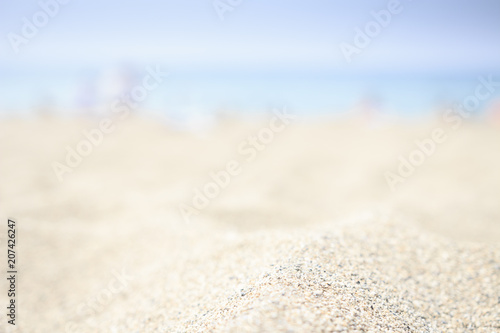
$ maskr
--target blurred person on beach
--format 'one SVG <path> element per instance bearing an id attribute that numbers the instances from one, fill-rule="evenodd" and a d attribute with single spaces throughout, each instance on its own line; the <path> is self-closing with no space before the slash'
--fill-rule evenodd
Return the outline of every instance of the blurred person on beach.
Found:
<path id="1" fill-rule="evenodd" d="M 110 109 L 113 103 L 118 100 L 129 104 L 128 102 L 132 101 L 131 92 L 134 86 L 140 85 L 141 81 L 134 67 L 129 65 L 121 65 L 117 67 L 105 70 L 102 75 L 98 83 L 99 104 L 98 109 L 98 114 L 102 115 L 110 113 Z"/>
<path id="2" fill-rule="evenodd" d="M 93 117 L 97 116 L 98 110 L 97 111 L 98 99 L 98 94 L 96 86 L 95 81 L 91 79 L 87 79 L 81 83 L 77 93 L 76 101 L 77 115 L 85 117 Z"/>
<path id="3" fill-rule="evenodd" d="M 495 99 L 489 106 L 486 110 L 486 113 L 487 121 L 492 124 L 496 126 L 500 126 L 500 99 Z"/>
<path id="4" fill-rule="evenodd" d="M 356 118 L 360 118 L 363 123 L 367 126 L 371 128 L 377 127 L 383 124 L 385 115 L 382 108 L 382 104 L 381 99 L 374 95 L 367 95 L 361 99 L 354 108 L 353 113 Z"/>

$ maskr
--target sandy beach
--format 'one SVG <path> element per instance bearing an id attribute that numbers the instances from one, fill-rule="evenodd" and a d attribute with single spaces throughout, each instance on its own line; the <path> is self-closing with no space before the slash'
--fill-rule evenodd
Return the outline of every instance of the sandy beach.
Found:
<path id="1" fill-rule="evenodd" d="M 0 246 L 6 250 L 8 217 L 16 221 L 18 233 L 18 300 L 16 328 L 7 324 L 3 314 L 0 332 L 435 332 L 500 332 L 500 130 L 483 123 L 465 123 L 455 130 L 440 122 L 367 124 L 355 119 L 273 121 L 271 117 L 246 122 L 228 117 L 202 132 L 181 131 L 154 121 L 134 116 L 114 122 L 112 131 L 104 134 L 74 168 L 67 165 L 68 148 L 76 150 L 88 131 L 99 127 L 99 119 L 4 119 L 0 121 Z M 423 162 L 406 177 L 399 176 L 400 156 L 406 160 L 420 147 L 414 141 L 427 142 L 436 129 L 442 129 L 446 138 L 423 157 Z M 7 302 L 7 281 L 2 277 L 0 299 L 3 308 Z M 401 178 L 392 189 L 387 180 L 387 171 Z M 54 168 L 55 161 L 72 170 L 58 173 Z"/>

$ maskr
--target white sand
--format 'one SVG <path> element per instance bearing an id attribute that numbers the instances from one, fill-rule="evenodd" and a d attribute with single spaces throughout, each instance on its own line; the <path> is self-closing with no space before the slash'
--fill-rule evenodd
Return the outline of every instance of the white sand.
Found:
<path id="1" fill-rule="evenodd" d="M 340 331 L 500 332 L 500 131 L 483 125 L 467 125 L 449 134 L 448 140 L 393 193 L 384 180 L 384 171 L 396 171 L 398 154 L 406 155 L 415 148 L 414 140 L 426 138 L 438 124 L 367 129 L 352 122 L 296 122 L 278 135 L 250 164 L 237 151 L 238 144 L 268 123 L 249 125 L 228 121 L 203 137 L 174 131 L 144 120 L 132 119 L 117 124 L 117 129 L 61 183 L 55 177 L 50 163 L 64 160 L 66 145 L 74 146 L 82 137 L 80 129 L 93 127 L 92 122 L 52 120 L 37 121 L 5 120 L 0 123 L 0 215 L 2 222 L 0 242 L 5 250 L 5 227 L 7 215 L 19 223 L 19 332 L 333 332 Z M 242 172 L 189 224 L 182 219 L 177 206 L 191 201 L 194 187 L 202 187 L 209 179 L 209 172 L 222 169 L 231 158 L 241 162 Z M 7 284 L 2 278 L 0 300 L 5 305 Z M 2 318 L 0 332 L 15 332 Z"/>

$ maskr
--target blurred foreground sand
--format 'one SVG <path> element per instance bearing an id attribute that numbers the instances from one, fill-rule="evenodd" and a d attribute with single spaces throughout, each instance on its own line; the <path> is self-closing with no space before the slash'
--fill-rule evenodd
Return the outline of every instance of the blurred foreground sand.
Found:
<path id="1" fill-rule="evenodd" d="M 203 135 L 176 131 L 147 120 L 133 118 L 116 124 L 116 130 L 59 183 L 50 163 L 64 160 L 66 144 L 73 147 L 83 138 L 81 130 L 96 127 L 90 120 L 3 120 L 0 124 L 0 185 L 1 247 L 5 249 L 6 217 L 14 217 L 19 225 L 19 332 L 247 332 L 314 332 L 352 330 L 381 331 L 500 331 L 500 130 L 479 124 L 468 124 L 455 131 L 447 129 L 448 138 L 395 192 L 390 190 L 383 175 L 387 171 L 396 172 L 399 154 L 406 156 L 416 148 L 414 140 L 426 139 L 438 124 L 385 126 L 370 128 L 353 121 L 297 121 L 286 128 L 250 163 L 237 150 L 238 145 L 269 122 L 249 123 L 227 120 Z M 189 223 L 178 213 L 180 203 L 191 204 L 194 188 L 202 188 L 210 179 L 209 172 L 222 170 L 232 158 L 241 162 L 242 172 Z M 0 299 L 5 305 L 7 284 L 2 278 Z M 0 326 L 10 332 L 3 318 Z"/>

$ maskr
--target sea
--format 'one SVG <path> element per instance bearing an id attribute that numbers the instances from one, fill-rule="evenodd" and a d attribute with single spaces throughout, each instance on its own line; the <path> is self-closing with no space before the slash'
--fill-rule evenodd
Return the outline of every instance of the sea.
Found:
<path id="1" fill-rule="evenodd" d="M 249 70 L 177 69 L 166 66 L 161 67 L 166 76 L 140 101 L 138 109 L 166 118 L 188 116 L 192 114 L 210 114 L 229 112 L 247 115 L 264 113 L 273 108 L 285 107 L 297 114 L 305 116 L 326 115 L 341 115 L 361 109 L 373 109 L 377 112 L 396 117 L 411 118 L 425 117 L 445 108 L 462 103 L 470 96 L 475 96 L 477 90 L 488 92 L 488 98 L 480 98 L 474 113 L 481 117 L 490 105 L 500 100 L 500 85 L 491 92 L 479 87 L 485 79 L 500 82 L 500 75 L 491 72 L 477 73 L 421 73 L 417 71 L 401 73 L 395 72 L 359 72 L 353 73 L 330 70 Z M 0 68 L 0 117 L 11 116 L 29 116 L 43 110 L 49 110 L 62 116 L 74 116 L 84 109 L 104 113 L 113 100 L 128 93 L 133 87 L 141 85 L 148 72 L 154 65 L 141 67 L 128 66 L 117 69 L 81 68 Z"/>

